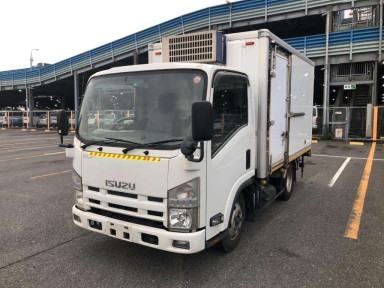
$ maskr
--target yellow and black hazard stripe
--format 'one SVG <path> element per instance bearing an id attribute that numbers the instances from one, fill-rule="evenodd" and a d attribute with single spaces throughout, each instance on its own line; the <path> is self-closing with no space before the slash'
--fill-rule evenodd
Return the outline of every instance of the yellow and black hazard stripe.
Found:
<path id="1" fill-rule="evenodd" d="M 89 152 L 88 154 L 89 156 L 105 158 L 119 159 L 126 160 L 144 161 L 149 162 L 160 162 L 161 160 L 161 158 L 157 157 L 141 156 L 135 155 L 127 155 L 110 153 L 98 152 Z"/>

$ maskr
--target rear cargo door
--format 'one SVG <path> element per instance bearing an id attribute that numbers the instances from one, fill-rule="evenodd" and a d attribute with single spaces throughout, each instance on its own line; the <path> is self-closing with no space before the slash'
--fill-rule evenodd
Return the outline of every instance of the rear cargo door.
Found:
<path id="1" fill-rule="evenodd" d="M 270 123 L 269 136 L 269 152 L 272 168 L 277 165 L 284 162 L 284 154 L 286 150 L 286 143 L 287 121 L 286 114 L 287 116 L 288 101 L 286 100 L 288 97 L 288 58 L 280 54 L 276 53 L 274 59 L 274 63 L 272 72 L 274 73 L 271 79 L 271 91 L 270 95 L 269 118 Z"/>

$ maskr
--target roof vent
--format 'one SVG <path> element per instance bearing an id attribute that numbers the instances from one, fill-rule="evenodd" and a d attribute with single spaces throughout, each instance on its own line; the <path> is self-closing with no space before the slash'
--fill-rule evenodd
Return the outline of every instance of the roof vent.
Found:
<path id="1" fill-rule="evenodd" d="M 217 31 L 209 31 L 207 32 L 203 32 L 179 35 L 180 36 L 171 36 L 163 38 L 163 62 L 180 62 L 203 63 L 220 63 L 225 64 L 225 36 Z"/>

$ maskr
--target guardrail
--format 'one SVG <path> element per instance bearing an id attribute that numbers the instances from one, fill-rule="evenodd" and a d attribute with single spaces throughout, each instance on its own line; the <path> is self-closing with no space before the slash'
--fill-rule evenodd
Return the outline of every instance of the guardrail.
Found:
<path id="1" fill-rule="evenodd" d="M 379 40 L 380 30 L 378 26 L 373 28 L 365 28 L 347 31 L 331 32 L 329 39 L 329 56 L 344 54 L 348 54 L 373 52 L 377 52 L 379 49 Z M 319 35 L 308 36 L 286 39 L 284 40 L 290 45 L 308 57 L 321 57 L 325 55 L 326 43 L 326 34 L 321 34 Z"/>
<path id="2" fill-rule="evenodd" d="M 51 65 L 46 66 L 0 72 L 0 87 L 10 87 L 30 85 L 38 85 L 48 80 L 55 79 L 60 76 L 69 74 L 70 75 L 75 71 L 81 69 L 92 69 L 94 64 L 107 60 L 114 61 L 115 57 L 141 49 L 146 48 L 148 44 L 161 41 L 162 37 L 194 31 L 201 29 L 211 29 L 212 25 L 231 24 L 233 22 L 261 18 L 267 20 L 269 16 L 298 11 L 308 11 L 308 9 L 326 6 L 331 4 L 346 3 L 346 0 L 246 0 L 244 1 L 235 2 L 230 5 L 225 4 L 207 8 L 184 15 L 112 42 Z M 306 39 L 307 44 L 301 44 L 303 36 L 296 39 L 296 41 L 289 39 L 293 45 L 304 48 L 308 45 L 317 45 L 318 41 L 325 44 L 322 34 Z M 378 45 L 373 45 L 372 49 L 378 50 Z M 363 52 L 365 48 L 364 45 L 359 49 Z M 351 0 L 351 2 L 364 1 L 362 0 Z M 364 32 L 359 33 L 364 37 Z"/>

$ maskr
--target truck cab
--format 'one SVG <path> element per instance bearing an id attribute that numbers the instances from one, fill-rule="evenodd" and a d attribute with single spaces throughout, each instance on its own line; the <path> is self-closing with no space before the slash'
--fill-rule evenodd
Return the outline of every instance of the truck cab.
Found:
<path id="1" fill-rule="evenodd" d="M 310 151 L 312 100 L 307 102 L 305 113 L 293 113 L 287 105 L 287 95 L 281 92 L 281 83 L 276 86 L 283 100 L 280 104 L 290 114 L 278 115 L 279 119 L 268 119 L 268 95 L 274 91 L 265 90 L 271 74 L 268 59 L 270 39 L 268 35 L 269 40 L 249 48 L 256 49 L 266 49 L 264 59 L 254 72 L 226 65 L 193 63 L 158 63 L 114 68 L 97 73 L 90 78 L 83 100 L 74 144 L 66 148 L 66 155 L 73 158 L 73 174 L 75 201 L 72 211 L 75 224 L 86 229 L 131 242 L 172 252 L 188 254 L 198 252 L 219 242 L 225 251 L 231 251 L 239 244 L 244 220 L 254 221 L 256 214 L 277 198 L 288 200 L 292 192 L 297 170 L 301 166 L 303 159 Z M 270 126 L 282 128 L 289 117 L 309 117 L 308 125 L 303 125 L 303 131 L 292 132 L 300 134 L 300 147 L 289 147 L 286 133 L 278 133 L 277 143 L 268 143 L 275 133 Z M 114 109 L 114 122 L 100 126 L 98 115 L 103 115 Z M 64 122 L 58 113 L 58 126 Z M 288 68 L 287 63 L 283 62 L 282 67 Z M 304 69 L 301 75 L 306 75 L 308 71 Z M 306 92 L 312 99 L 311 91 Z"/>

